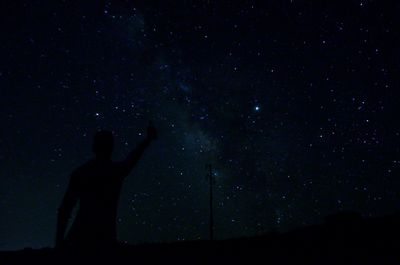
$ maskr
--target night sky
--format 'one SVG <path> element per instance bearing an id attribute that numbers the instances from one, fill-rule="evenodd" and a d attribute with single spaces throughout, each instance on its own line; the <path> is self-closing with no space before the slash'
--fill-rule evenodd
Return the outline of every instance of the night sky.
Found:
<path id="1" fill-rule="evenodd" d="M 207 164 L 212 164 L 215 178 L 215 235 L 217 239 L 265 234 L 270 231 L 286 231 L 302 225 L 321 223 L 325 216 L 344 210 L 358 211 L 364 216 L 380 216 L 397 211 L 400 206 L 400 127 L 397 115 L 400 111 L 399 69 L 400 65 L 399 1 L 323 1 L 279 0 L 258 2 L 210 1 L 163 1 L 159 3 L 114 1 L 11 1 L 1 6 L 0 117 L 0 250 L 54 246 L 56 214 L 72 171 L 92 157 L 91 144 L 93 133 L 100 128 L 114 131 L 116 143 L 113 159 L 120 160 L 144 137 L 149 119 L 159 129 L 159 137 L 146 151 L 137 166 L 124 182 L 118 212 L 118 240 L 134 243 L 208 239 L 208 197 Z"/>

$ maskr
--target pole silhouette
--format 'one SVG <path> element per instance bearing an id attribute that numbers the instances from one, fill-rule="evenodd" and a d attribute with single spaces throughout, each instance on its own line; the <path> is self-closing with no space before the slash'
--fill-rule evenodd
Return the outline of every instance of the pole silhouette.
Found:
<path id="1" fill-rule="evenodd" d="M 209 222 L 209 230 L 210 240 L 213 241 L 214 239 L 214 229 L 213 210 L 213 178 L 212 165 L 210 164 L 208 164 L 209 173 L 209 205 L 210 209 Z"/>

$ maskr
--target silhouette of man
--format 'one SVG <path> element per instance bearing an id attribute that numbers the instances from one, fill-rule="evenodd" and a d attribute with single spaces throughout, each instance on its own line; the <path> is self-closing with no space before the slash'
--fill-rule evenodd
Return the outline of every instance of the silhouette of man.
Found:
<path id="1" fill-rule="evenodd" d="M 101 247 L 113 245 L 116 241 L 116 221 L 118 201 L 121 188 L 124 179 L 131 171 L 151 142 L 157 138 L 157 130 L 150 123 L 147 129 L 147 137 L 133 150 L 129 154 L 125 160 L 120 162 L 115 162 L 111 161 L 111 156 L 114 144 L 112 132 L 106 131 L 99 131 L 94 136 L 92 149 L 96 157 L 75 170 L 72 174 L 64 197 L 58 211 L 58 216 L 56 236 L 56 247 L 91 248 Z M 76 217 L 67 235 L 64 237 L 65 232 L 69 218 L 73 209 L 79 201 L 79 207 Z"/>

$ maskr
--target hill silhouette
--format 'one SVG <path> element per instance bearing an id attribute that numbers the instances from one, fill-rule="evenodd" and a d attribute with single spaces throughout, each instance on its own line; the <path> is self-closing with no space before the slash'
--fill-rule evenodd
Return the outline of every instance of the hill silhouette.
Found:
<path id="1" fill-rule="evenodd" d="M 371 218 L 363 218 L 356 212 L 342 212 L 337 214 L 326 217 L 325 222 L 319 225 L 301 227 L 285 233 L 270 233 L 262 236 L 216 241 L 197 241 L 157 244 L 132 245 L 120 243 L 111 248 L 96 250 L 84 250 L 80 252 L 69 250 L 60 250 L 49 248 L 35 250 L 27 248 L 23 250 L 0 252 L 0 264 L 85 264 L 89 263 L 98 264 L 400 264 L 400 227 L 400 212 L 388 216 Z"/>

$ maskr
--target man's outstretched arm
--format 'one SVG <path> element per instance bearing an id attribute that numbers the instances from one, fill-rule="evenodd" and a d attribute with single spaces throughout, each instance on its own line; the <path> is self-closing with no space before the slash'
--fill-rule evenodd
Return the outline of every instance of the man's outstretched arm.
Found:
<path id="1" fill-rule="evenodd" d="M 57 222 L 56 240 L 55 245 L 57 247 L 61 247 L 63 242 L 64 238 L 65 231 L 72 211 L 76 203 L 78 198 L 77 194 L 77 186 L 75 177 L 72 175 L 68 186 L 62 202 L 59 208 L 58 207 Z"/>
<path id="2" fill-rule="evenodd" d="M 150 145 L 151 142 L 157 138 L 157 131 L 155 127 L 150 123 L 147 129 L 147 134 L 146 138 L 139 143 L 136 147 L 136 148 L 131 151 L 128 155 L 126 159 L 122 162 L 123 164 L 124 171 L 125 175 L 129 174 L 130 172 L 136 164 L 144 152 L 146 148 Z"/>

